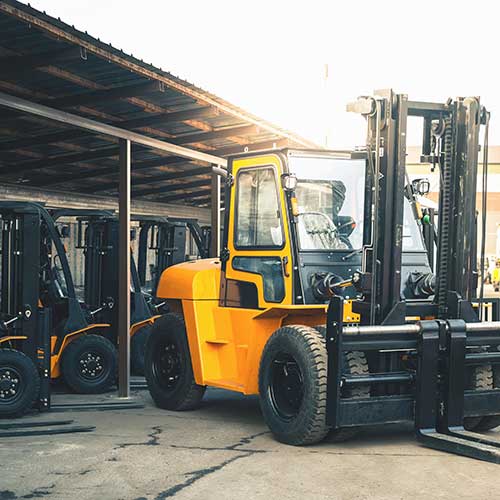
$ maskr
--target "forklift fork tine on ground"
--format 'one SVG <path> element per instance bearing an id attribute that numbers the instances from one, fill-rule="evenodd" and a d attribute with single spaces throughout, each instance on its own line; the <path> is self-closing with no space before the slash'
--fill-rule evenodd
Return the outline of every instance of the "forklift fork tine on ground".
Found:
<path id="1" fill-rule="evenodd" d="M 419 361 L 417 375 L 417 384 L 415 430 L 417 438 L 423 445 L 436 449 L 495 463 L 500 463 L 500 441 L 490 440 L 479 434 L 467 431 L 463 427 L 465 402 L 465 375 L 467 338 L 466 323 L 461 320 L 439 321 L 424 321 L 420 323 L 422 327 L 419 349 Z M 498 400 L 498 390 L 490 390 L 486 396 Z"/>

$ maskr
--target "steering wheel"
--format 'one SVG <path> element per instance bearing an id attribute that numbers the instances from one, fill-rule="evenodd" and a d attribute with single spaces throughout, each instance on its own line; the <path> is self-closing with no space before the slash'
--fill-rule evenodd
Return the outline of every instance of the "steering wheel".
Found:
<path id="1" fill-rule="evenodd" d="M 297 215 L 303 216 L 304 226 L 306 233 L 312 236 L 318 236 L 324 249 L 338 249 L 349 248 L 346 242 L 341 238 L 337 227 L 331 218 L 325 213 L 317 211 L 311 211 L 307 212 L 302 212 Z M 307 224 L 308 216 L 313 216 L 312 223 Z M 323 219 L 323 223 L 319 222 L 318 216 Z"/>

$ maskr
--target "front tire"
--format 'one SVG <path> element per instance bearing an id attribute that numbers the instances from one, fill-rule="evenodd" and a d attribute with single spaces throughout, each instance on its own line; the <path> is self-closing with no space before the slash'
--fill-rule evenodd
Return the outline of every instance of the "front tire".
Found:
<path id="1" fill-rule="evenodd" d="M 330 429 L 326 424 L 327 354 L 324 339 L 319 332 L 310 327 L 293 325 L 280 328 L 270 337 L 262 353 L 259 371 L 259 385 L 260 403 L 264 419 L 276 439 L 284 443 L 294 445 L 305 445 L 317 443 L 324 439 Z"/>
<path id="2" fill-rule="evenodd" d="M 485 373 L 487 381 L 487 385 L 486 389 L 500 389 L 500 367 L 497 365 L 493 366 L 487 365 L 487 369 Z M 479 431 L 486 431 L 494 429 L 500 425 L 500 415 L 491 415 L 480 418 L 482 419 L 474 426 L 474 430 Z M 491 383 L 490 380 L 490 374 L 491 376 Z"/>
<path id="3" fill-rule="evenodd" d="M 181 411 L 192 410 L 198 407 L 203 397 L 206 387 L 197 384 L 194 378 L 184 319 L 179 313 L 168 313 L 155 321 L 146 344 L 145 355 L 144 371 L 149 391 L 156 405 L 163 409 Z"/>
<path id="4" fill-rule="evenodd" d="M 40 377 L 37 368 L 30 358 L 20 351 L 12 349 L 2 348 L 0 351 L 0 418 L 13 418 L 21 416 L 31 409 L 39 397 L 40 387 Z"/>
<path id="5" fill-rule="evenodd" d="M 82 394 L 94 394 L 103 393 L 109 391 L 116 382 L 117 370 L 117 351 L 114 345 L 107 339 L 99 335 L 93 334 L 85 334 L 70 342 L 62 354 L 61 369 L 62 375 L 65 382 L 74 392 Z"/>
<path id="6" fill-rule="evenodd" d="M 466 386 L 470 390 L 489 390 L 493 389 L 493 371 L 491 365 L 482 365 L 480 366 L 472 367 L 468 370 Z M 485 430 L 482 426 L 484 419 L 489 417 L 473 416 L 464 418 L 464 428 L 469 431 Z"/>

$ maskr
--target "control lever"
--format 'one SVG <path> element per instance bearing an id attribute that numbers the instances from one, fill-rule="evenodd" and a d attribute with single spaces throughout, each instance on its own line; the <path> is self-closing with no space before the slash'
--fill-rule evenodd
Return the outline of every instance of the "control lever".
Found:
<path id="1" fill-rule="evenodd" d="M 356 250 L 355 250 L 342 257 L 342 261 L 345 261 L 360 253 L 362 253 L 363 250 L 362 249 L 358 249 Z"/>
<path id="2" fill-rule="evenodd" d="M 163 301 L 163 302 L 156 304 L 152 304 L 154 308 L 158 311 L 166 304 L 166 301 Z"/>
<path id="3" fill-rule="evenodd" d="M 17 321 L 22 318 L 22 315 L 20 313 L 19 315 L 6 321 L 0 321 L 0 330 L 5 331 L 7 331 L 9 326 Z"/>
<path id="4" fill-rule="evenodd" d="M 32 311 L 30 306 L 25 304 L 25 308 L 24 312 L 19 312 L 18 315 L 8 320 L 4 321 L 0 321 L 0 330 L 5 331 L 7 331 L 9 326 L 13 324 L 19 320 L 24 318 L 27 320 L 31 317 Z"/>
<path id="5" fill-rule="evenodd" d="M 107 297 L 100 307 L 92 311 L 91 310 L 89 315 L 94 316 L 98 313 L 104 310 L 112 310 L 114 307 L 114 299 L 111 297 Z"/>

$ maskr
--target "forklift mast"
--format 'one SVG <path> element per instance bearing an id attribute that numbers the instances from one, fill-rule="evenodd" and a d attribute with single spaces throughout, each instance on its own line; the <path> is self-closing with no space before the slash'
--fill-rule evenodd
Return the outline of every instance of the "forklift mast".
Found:
<path id="1" fill-rule="evenodd" d="M 23 352 L 35 361 L 38 346 L 43 343 L 43 339 L 39 338 L 38 317 L 36 313 L 38 301 L 40 296 L 40 272 L 33 273 L 33 269 L 38 270 L 38 264 L 40 260 L 40 241 L 41 231 L 38 213 L 29 211 L 18 213 L 11 205 L 7 207 L 2 203 L 0 208 L 2 231 L 1 266 L 1 313 L 3 322 L 18 318 L 11 326 L 12 331 L 27 337 L 23 344 Z"/>
<path id="2" fill-rule="evenodd" d="M 488 113 L 481 106 L 478 98 L 461 98 L 442 104 L 408 101 L 407 96 L 389 91 L 378 92 L 372 97 L 361 97 L 347 109 L 361 113 L 367 118 L 367 150 L 371 174 L 366 190 L 366 216 L 362 272 L 355 278 L 365 298 L 357 304 L 363 324 L 403 324 L 407 316 L 431 316 L 444 319 L 459 318 L 469 321 L 479 321 L 470 301 L 476 296 L 477 281 L 476 258 L 477 233 L 476 214 L 476 189 L 480 125 L 486 123 Z M 402 239 L 403 229 L 403 204 L 406 164 L 406 132 L 408 116 L 422 117 L 424 121 L 424 135 L 422 145 L 422 160 L 438 166 L 440 174 L 436 274 L 436 286 L 434 300 L 400 300 Z"/>
<path id="3" fill-rule="evenodd" d="M 210 245 L 210 231 L 200 227 L 196 219 L 149 217 L 140 217 L 140 223 L 138 261 L 137 269 L 141 286 L 147 286 L 147 275 L 148 255 L 150 251 L 154 252 L 154 261 L 151 265 L 151 288 L 147 291 L 153 295 L 156 290 L 163 270 L 171 266 L 185 261 L 189 239 L 192 238 L 196 247 L 197 253 L 200 258 L 207 258 Z"/>

